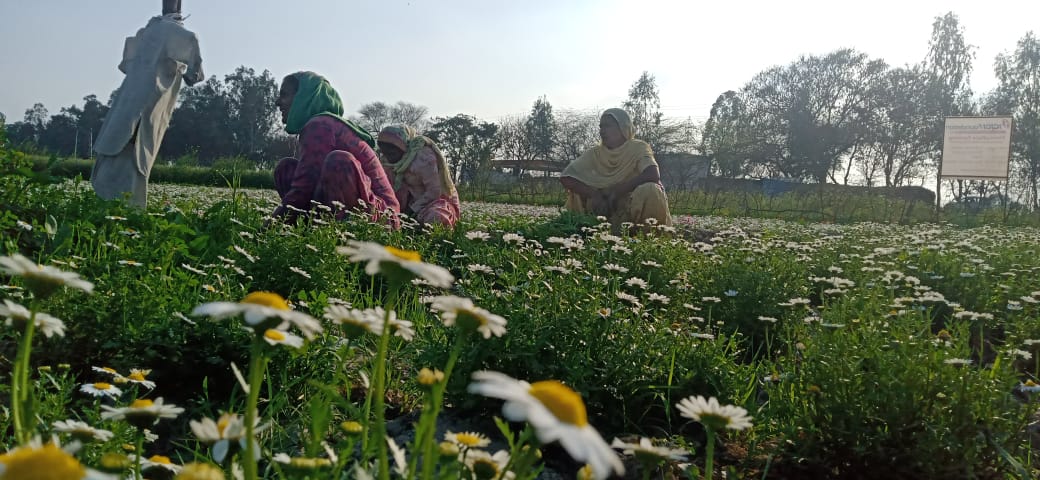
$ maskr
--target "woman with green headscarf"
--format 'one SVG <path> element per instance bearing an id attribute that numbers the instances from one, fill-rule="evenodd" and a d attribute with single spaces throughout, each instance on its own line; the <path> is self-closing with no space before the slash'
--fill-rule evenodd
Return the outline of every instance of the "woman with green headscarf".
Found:
<path id="1" fill-rule="evenodd" d="M 281 112 L 286 132 L 299 135 L 299 158 L 285 158 L 280 161 L 274 170 L 275 186 L 283 202 L 272 214 L 292 224 L 299 214 L 310 210 L 313 204 L 320 204 L 332 209 L 339 220 L 345 218 L 350 210 L 361 208 L 375 220 L 383 220 L 399 227 L 399 203 L 374 150 L 374 142 L 370 133 L 343 117 L 343 105 L 338 94 L 325 78 L 312 72 L 298 72 L 284 78 L 276 104 Z"/>
<path id="2" fill-rule="evenodd" d="M 378 136 L 378 147 L 384 159 L 383 165 L 393 185 L 402 212 L 412 216 L 422 224 L 441 224 L 452 228 L 460 217 L 460 204 L 450 171 L 443 155 L 434 142 L 426 136 L 418 135 L 411 126 L 390 126 L 383 129 Z"/>
<path id="3" fill-rule="evenodd" d="M 567 166 L 561 175 L 561 182 L 568 191 L 566 206 L 568 210 L 607 217 L 612 224 L 619 226 L 623 224 L 644 225 L 652 224 L 671 225 L 672 221 L 664 188 L 661 182 L 659 168 L 649 144 L 634 138 L 634 128 L 629 115 L 622 109 L 613 108 L 605 111 L 601 117 L 599 129 L 602 143 L 591 149 Z"/>

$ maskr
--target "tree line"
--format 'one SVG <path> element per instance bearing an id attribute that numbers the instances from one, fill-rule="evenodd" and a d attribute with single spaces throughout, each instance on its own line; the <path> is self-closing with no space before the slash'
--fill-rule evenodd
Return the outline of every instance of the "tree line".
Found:
<path id="1" fill-rule="evenodd" d="M 852 49 L 842 49 L 823 55 L 804 56 L 787 65 L 770 68 L 756 75 L 741 88 L 720 94 L 703 129 L 700 150 L 713 159 L 713 174 L 730 178 L 777 177 L 809 182 L 895 186 L 918 184 L 935 176 L 941 157 L 945 116 L 1010 115 L 1014 117 L 1010 188 L 1016 197 L 1034 209 L 1040 208 L 1040 42 L 1031 31 L 1018 41 L 1015 50 L 997 55 L 993 67 L 999 83 L 995 90 L 976 95 L 969 82 L 975 56 L 956 15 L 949 13 L 935 19 L 926 57 L 916 64 L 894 67 Z M 994 183 L 977 181 L 950 181 L 955 197 L 994 195 Z"/>
<path id="2" fill-rule="evenodd" d="M 1034 208 L 1040 207 L 1040 40 L 1030 31 L 1009 51 L 996 56 L 993 67 L 999 83 L 995 90 L 976 95 L 969 83 L 975 54 L 956 15 L 949 13 L 934 19 L 927 55 L 915 65 L 893 66 L 853 49 L 840 49 L 826 54 L 802 56 L 789 64 L 765 69 L 741 87 L 719 95 L 705 124 L 664 116 L 655 77 L 646 71 L 632 84 L 623 106 L 631 113 L 639 138 L 647 141 L 659 155 L 694 152 L 710 159 L 712 175 L 731 178 L 780 178 L 806 182 L 895 186 L 918 184 L 934 176 L 941 154 L 944 118 L 948 116 L 1014 115 L 1011 184 L 1015 196 Z M 529 112 L 490 121 L 462 113 L 448 117 L 430 117 L 427 107 L 403 101 L 392 103 L 377 101 L 362 105 L 352 119 L 374 132 L 389 124 L 408 124 L 439 142 L 460 182 L 478 181 L 489 173 L 493 158 L 511 161 L 513 175 L 526 175 L 530 169 L 560 168 L 598 142 L 598 112 L 558 109 L 545 96 L 535 99 Z M 220 79 L 214 76 L 194 87 L 183 89 L 160 153 L 166 162 L 208 165 L 219 158 L 238 158 L 267 169 L 281 156 L 291 154 L 294 141 L 283 133 L 274 104 L 279 82 L 271 73 L 242 66 Z M 108 106 L 89 94 L 81 106 L 68 106 L 52 116 L 41 103 L 27 110 L 23 119 L 7 126 L 9 138 L 24 147 L 62 155 L 87 156 Z M 956 196 L 993 194 L 991 182 L 951 182 Z"/>

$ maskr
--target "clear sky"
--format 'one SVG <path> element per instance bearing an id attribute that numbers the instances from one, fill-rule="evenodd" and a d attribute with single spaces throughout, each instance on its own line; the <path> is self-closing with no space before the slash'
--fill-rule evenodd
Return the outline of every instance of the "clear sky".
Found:
<path id="1" fill-rule="evenodd" d="M 325 75 L 340 92 L 351 112 L 364 102 L 404 100 L 426 106 L 435 117 L 465 112 L 487 120 L 528 112 L 535 98 L 545 94 L 556 109 L 600 109 L 618 105 L 643 70 L 656 74 L 665 115 L 705 120 L 716 97 L 725 90 L 739 88 L 760 70 L 792 62 L 801 54 L 820 54 L 850 46 L 896 66 L 918 62 L 925 56 L 933 18 L 950 10 L 959 15 L 969 43 L 977 47 L 971 86 L 980 93 L 996 86 L 992 65 L 996 53 L 1010 50 L 1029 29 L 1040 30 L 1040 0 L 1012 0 L 997 2 L 956 0 L 790 1 L 732 0 L 717 2 L 686 0 L 385 0 L 363 2 L 351 0 L 183 0 L 187 26 L 199 35 L 206 74 L 224 76 L 239 65 L 270 70 L 278 77 L 305 68 Z M 124 41 L 161 9 L 161 0 L 0 0 L 0 37 L 5 47 L 0 57 L 0 109 L 10 121 L 21 120 L 24 110 L 39 100 L 53 113 L 94 92 L 104 101 L 122 78 L 117 69 Z"/>

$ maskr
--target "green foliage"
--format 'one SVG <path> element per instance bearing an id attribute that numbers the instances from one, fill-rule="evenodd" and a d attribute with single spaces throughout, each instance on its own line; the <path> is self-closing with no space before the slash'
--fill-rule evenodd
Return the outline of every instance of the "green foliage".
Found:
<path id="1" fill-rule="evenodd" d="M 355 216 L 342 223 L 313 217 L 294 227 L 261 228 L 269 208 L 234 190 L 143 212 L 96 199 L 88 187 L 70 183 L 59 186 L 32 185 L 19 202 L 18 217 L 5 213 L 0 222 L 18 235 L 5 237 L 4 250 L 28 252 L 35 260 L 75 271 L 96 284 L 94 296 L 59 293 L 37 305 L 67 322 L 65 338 L 37 339 L 32 359 L 36 365 L 71 364 L 62 388 L 37 386 L 40 417 L 45 425 L 82 410 L 82 417 L 96 422 L 96 407 L 67 385 L 99 381 L 91 367 L 150 368 L 159 395 L 190 410 L 166 431 L 184 436 L 187 420 L 241 409 L 244 396 L 228 365 L 248 366 L 250 336 L 238 322 L 181 317 L 203 302 L 240 299 L 250 291 L 274 291 L 317 318 L 328 305 L 345 302 L 361 310 L 390 302 L 388 283 L 334 252 L 352 238 L 418 251 L 424 261 L 448 267 L 458 279 L 451 291 L 508 320 L 505 336 L 470 340 L 446 382 L 446 402 L 463 415 L 498 408 L 500 404 L 466 393 L 473 370 L 496 370 L 527 381 L 558 379 L 581 394 L 591 422 L 606 436 L 623 433 L 681 437 L 701 451 L 704 431 L 676 414 L 674 404 L 688 395 L 706 395 L 748 409 L 756 426 L 749 432 L 719 432 L 722 444 L 746 448 L 745 458 L 720 457 L 720 462 L 738 470 L 760 470 L 765 457 L 779 476 L 829 475 L 882 470 L 920 477 L 957 477 L 971 471 L 994 477 L 1033 467 L 1024 430 L 1030 411 L 1012 393 L 1017 384 L 1040 373 L 1017 349 L 1037 355 L 1036 293 L 1036 229 L 997 227 L 969 229 L 932 225 L 832 224 L 710 217 L 685 218 L 674 232 L 620 238 L 594 218 L 570 213 L 547 218 L 520 214 L 514 205 L 484 216 L 470 211 L 456 230 L 407 228 L 394 232 Z M 261 415 L 274 421 L 264 437 L 265 449 L 321 455 L 323 439 L 341 452 L 358 447 L 337 425 L 362 418 L 368 399 L 363 372 L 371 372 L 376 337 L 346 340 L 331 329 L 299 352 L 273 351 L 262 389 Z M 416 339 L 389 341 L 386 387 L 387 410 L 392 417 L 427 404 L 426 391 L 412 380 L 421 368 L 444 368 L 460 335 L 431 312 L 422 298 L 447 292 L 409 285 L 394 299 L 397 316 L 415 323 Z M 191 459 L 208 450 L 186 443 L 147 449 Z M 14 356 L 11 332 L 3 330 L 0 355 Z M 971 321 L 972 312 L 990 314 L 989 320 Z M 973 362 L 962 368 L 946 362 L 958 358 Z M 125 430 L 113 442 L 132 440 Z M 17 220 L 34 228 L 15 230 Z"/>

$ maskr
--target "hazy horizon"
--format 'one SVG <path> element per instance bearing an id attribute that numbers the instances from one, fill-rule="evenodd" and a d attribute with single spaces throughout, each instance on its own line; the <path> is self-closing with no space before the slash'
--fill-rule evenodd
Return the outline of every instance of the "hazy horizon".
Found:
<path id="1" fill-rule="evenodd" d="M 959 16 L 968 43 L 977 46 L 971 83 L 977 95 L 993 89 L 997 83 L 992 67 L 995 55 L 1010 50 L 1040 19 L 1040 2 L 1023 3 L 1002 9 L 967 1 L 873 2 L 869 8 L 814 1 L 782 6 L 774 2 L 743 1 L 706 5 L 664 0 L 634 1 L 623 0 L 555 2 L 539 0 L 522 4 L 478 2 L 474 0 L 444 2 L 395 0 L 354 6 L 333 0 L 310 0 L 305 7 L 266 0 L 251 2 L 185 0 L 186 26 L 199 35 L 206 75 L 222 77 L 241 65 L 271 72 L 278 78 L 302 68 L 324 74 L 341 93 L 351 114 L 363 103 L 407 101 L 429 107 L 431 117 L 467 113 L 489 121 L 528 112 L 535 99 L 545 94 L 556 109 L 596 110 L 619 105 L 644 69 L 656 76 L 665 115 L 704 121 L 719 93 L 740 88 L 757 73 L 775 65 L 787 65 L 802 55 L 819 55 L 849 46 L 895 66 L 919 62 L 926 55 L 933 19 L 951 10 Z M 124 40 L 160 11 L 161 1 L 113 0 L 92 3 L 55 0 L 46 2 L 9 2 L 0 9 L 0 30 L 9 45 L 16 44 L 19 53 L 0 57 L 0 70 L 7 72 L 0 98 L 0 110 L 12 123 L 37 101 L 53 114 L 92 93 L 105 101 L 123 77 L 117 69 Z M 334 27 L 312 25 L 323 19 L 337 19 Z"/>

